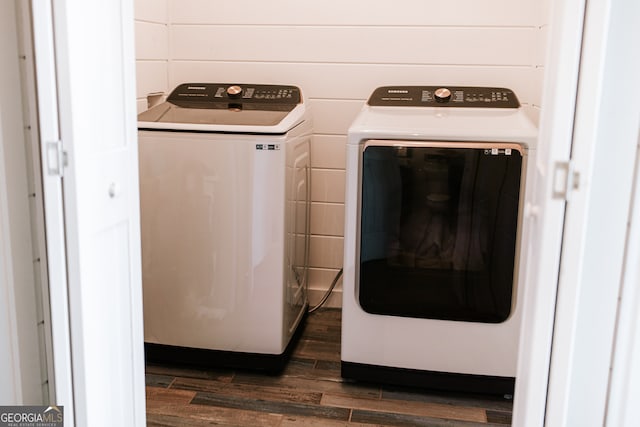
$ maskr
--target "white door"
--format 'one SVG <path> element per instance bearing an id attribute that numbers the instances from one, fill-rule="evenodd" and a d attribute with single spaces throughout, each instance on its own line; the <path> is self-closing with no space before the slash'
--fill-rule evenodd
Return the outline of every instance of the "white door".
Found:
<path id="1" fill-rule="evenodd" d="M 52 313 L 52 326 L 57 404 L 65 406 L 65 425 L 88 426 L 141 426 L 145 424 L 143 335 L 139 227 L 133 20 L 133 1 L 33 0 L 32 4 L 34 19 L 34 37 L 40 120 Z"/>
<path id="2" fill-rule="evenodd" d="M 621 291 L 625 270 L 637 263 L 637 253 L 631 264 L 625 265 L 624 261 L 631 242 L 629 224 L 638 146 L 638 132 L 640 121 L 640 58 L 629 51 L 629 40 L 640 40 L 640 2 L 625 0 L 588 0 L 585 16 L 571 159 L 580 175 L 567 205 L 550 369 L 546 420 L 549 425 L 604 425 L 607 414 L 607 396 L 610 391 L 613 357 L 617 353 L 616 328 L 620 303 L 625 304 L 630 295 Z"/>
<path id="3" fill-rule="evenodd" d="M 625 378 L 639 369 L 621 351 L 632 351 L 634 344 L 632 308 L 638 304 L 638 296 L 632 292 L 620 293 L 621 289 L 634 289 L 629 281 L 636 276 L 627 260 L 637 263 L 638 248 L 631 243 L 638 237 L 636 208 L 634 228 L 629 228 L 634 172 L 637 168 L 640 109 L 640 57 L 629 54 L 629 41 L 640 38 L 640 3 L 623 0 L 562 0 L 554 3 L 540 133 L 536 199 L 529 208 L 540 229 L 532 234 L 531 247 L 537 257 L 528 263 L 528 281 L 513 421 L 515 426 L 573 426 L 632 425 L 631 401 L 621 390 L 639 386 Z M 619 424 L 625 416 L 627 424 Z"/>

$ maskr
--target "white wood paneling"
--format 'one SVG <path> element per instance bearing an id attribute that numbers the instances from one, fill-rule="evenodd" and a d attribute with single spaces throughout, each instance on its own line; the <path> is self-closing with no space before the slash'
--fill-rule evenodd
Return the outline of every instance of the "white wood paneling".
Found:
<path id="1" fill-rule="evenodd" d="M 329 26 L 315 27 L 293 26 L 246 26 L 172 25 L 170 31 L 171 44 L 170 53 L 172 59 L 205 60 L 299 62 L 324 63 L 328 62 L 353 63 L 481 65 L 529 65 L 534 63 L 538 49 L 536 43 L 537 29 L 522 27 L 492 27 L 486 28 L 464 27 L 341 27 Z"/>
<path id="2" fill-rule="evenodd" d="M 136 98 L 141 99 L 145 98 L 149 93 L 160 92 L 167 93 L 169 90 L 167 76 L 167 61 L 158 60 L 150 61 L 142 61 L 140 60 L 136 62 L 136 74 L 137 78 L 136 93 Z"/>
<path id="3" fill-rule="evenodd" d="M 544 66 L 547 54 L 547 49 L 550 29 L 548 25 L 542 25 L 538 30 L 536 48 L 536 54 L 534 64 L 537 67 L 542 67 Z"/>
<path id="4" fill-rule="evenodd" d="M 462 0 L 446 2 L 435 0 L 406 0 L 392 1 L 351 0 L 347 2 L 340 0 L 310 1 L 284 0 L 275 0 L 267 2 L 251 0 L 226 0 L 213 2 L 209 0 L 180 0 L 170 2 L 170 13 L 172 22 L 184 24 L 248 24 L 343 25 L 449 25 L 494 26 L 498 25 L 517 26 L 527 26 L 538 25 L 545 13 L 540 4 L 545 2 L 523 0 Z"/>
<path id="5" fill-rule="evenodd" d="M 311 180 L 311 194 L 313 203 L 314 202 L 344 203 L 345 191 L 344 185 L 345 181 L 345 171 L 341 170 L 316 169 L 312 169 Z"/>
<path id="6" fill-rule="evenodd" d="M 344 232 L 344 203 L 312 203 L 311 208 L 311 225 L 310 229 L 312 234 L 316 235 L 335 236 L 342 237 Z"/>
<path id="7" fill-rule="evenodd" d="M 311 146 L 311 163 L 313 168 L 334 169 L 345 169 L 346 165 L 346 136 L 326 135 L 320 135 L 316 134 L 313 139 Z"/>
<path id="8" fill-rule="evenodd" d="M 0 312 L 0 348 L 2 364 L 0 368 L 0 397 L 2 404 L 22 405 L 29 404 L 41 404 L 43 400 L 40 365 L 41 357 L 38 338 L 34 269 L 28 193 L 27 164 L 25 148 L 24 121 L 21 92 L 17 18 L 14 2 L 1 2 L 0 7 L 0 82 Z"/>
<path id="9" fill-rule="evenodd" d="M 137 99 L 136 104 L 136 110 L 138 114 L 146 110 L 147 108 L 147 103 L 146 99 Z"/>
<path id="10" fill-rule="evenodd" d="M 168 56 L 169 50 L 168 27 L 168 0 L 135 0 L 135 4 L 136 62 L 136 82 L 137 112 L 139 113 L 147 109 L 146 97 L 149 93 L 162 92 L 167 93 L 170 89 L 168 85 Z"/>
<path id="11" fill-rule="evenodd" d="M 313 268 L 325 268 L 338 269 L 342 267 L 343 259 L 343 238 L 339 237 L 325 236 L 312 236 L 310 240 L 310 256 L 309 265 Z"/>
<path id="12" fill-rule="evenodd" d="M 37 97 L 35 59 L 34 51 L 35 45 L 35 33 L 31 30 L 36 24 L 33 19 L 34 12 L 28 3 L 17 1 L 16 6 L 17 10 L 20 46 L 22 85 L 22 99 L 24 111 L 25 127 L 25 145 L 27 157 L 27 166 L 26 170 L 30 197 L 31 228 L 32 234 L 36 306 L 38 337 L 40 348 L 42 402 L 49 402 L 56 401 L 57 397 L 54 391 L 56 386 L 51 325 L 51 305 L 49 281 L 48 259 L 49 255 L 46 250 L 46 237 L 45 228 L 42 168 L 42 160 L 40 156 L 40 139 L 41 134 L 38 124 L 38 118 L 39 114 Z"/>
<path id="13" fill-rule="evenodd" d="M 363 100 L 339 100 L 317 99 L 311 99 L 310 104 L 313 110 L 314 128 L 314 132 L 321 134 L 338 135 L 346 135 L 351 124 L 366 102 Z"/>
<path id="14" fill-rule="evenodd" d="M 279 62 L 217 61 L 171 60 L 170 65 L 170 78 L 169 85 L 172 89 L 180 83 L 197 81 L 254 82 L 273 84 L 292 84 L 300 86 L 306 98 L 338 100 L 366 100 L 375 88 L 384 85 L 405 84 L 409 85 L 434 84 L 503 86 L 514 90 L 523 104 L 540 104 L 540 92 L 542 73 L 537 72 L 539 67 L 529 66 L 455 65 L 432 64 L 428 65 L 406 64 L 352 64 Z"/>
<path id="15" fill-rule="evenodd" d="M 543 86 L 545 77 L 546 70 L 544 66 L 533 68 L 531 77 L 530 82 L 532 88 L 539 88 Z M 537 96 L 531 99 L 531 101 L 526 104 L 540 108 L 542 105 L 542 94 L 537 92 Z M 535 123 L 539 123 L 537 120 Z"/>
<path id="16" fill-rule="evenodd" d="M 11 230 L 10 219 L 8 210 L 9 200 L 7 188 L 3 184 L 0 188 L 0 333 L 2 337 L 0 341 L 0 370 L 3 380 L 0 386 L 0 400 L 6 404 L 17 404 L 22 403 L 22 389 L 19 340 L 19 329 L 17 325 L 17 319 L 15 295 L 15 281 L 13 271 L 13 258 L 11 244 Z M 8 179 L 5 169 L 4 147 L 13 137 L 5 138 L 5 127 L 3 123 L 3 115 L 0 113 L 0 182 L 5 183 Z M 0 105 L 4 106 L 9 101 L 2 91 L 0 99 Z M 5 76 L 3 72 L 0 76 L 0 85 L 4 86 Z M 14 54 L 12 64 L 17 66 L 17 58 Z M 11 84 L 17 83 L 12 79 Z"/>
<path id="17" fill-rule="evenodd" d="M 136 41 L 135 46 L 137 60 L 165 60 L 168 58 L 169 50 L 168 30 L 166 25 L 161 24 L 138 21 L 135 24 Z"/>
<path id="18" fill-rule="evenodd" d="M 315 289 L 327 289 L 335 277 L 340 269 L 313 268 L 309 268 L 309 278 L 310 288 Z M 340 278 L 335 286 L 334 291 L 342 292 L 342 279 Z"/>
<path id="19" fill-rule="evenodd" d="M 160 23 L 166 24 L 168 21 L 168 0 L 135 0 L 134 5 L 134 9 L 135 19 L 141 21 Z"/>

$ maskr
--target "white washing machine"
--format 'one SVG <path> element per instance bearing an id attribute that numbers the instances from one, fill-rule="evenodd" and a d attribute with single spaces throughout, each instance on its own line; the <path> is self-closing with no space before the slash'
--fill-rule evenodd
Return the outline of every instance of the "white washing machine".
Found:
<path id="1" fill-rule="evenodd" d="M 527 225 L 522 215 L 528 158 L 534 153 L 537 131 L 520 107 L 514 92 L 503 88 L 469 87 L 397 86 L 377 88 L 349 130 L 347 150 L 346 210 L 341 359 L 343 377 L 348 378 L 461 391 L 512 394 L 516 369 L 523 294 L 519 267 Z"/>
<path id="2" fill-rule="evenodd" d="M 222 366 L 245 366 L 273 371 L 282 368 L 290 351 L 293 337 L 307 311 L 307 272 L 309 243 L 311 119 L 300 90 L 293 86 L 189 83 L 178 86 L 163 103 L 138 115 L 145 345 L 148 360 Z"/>

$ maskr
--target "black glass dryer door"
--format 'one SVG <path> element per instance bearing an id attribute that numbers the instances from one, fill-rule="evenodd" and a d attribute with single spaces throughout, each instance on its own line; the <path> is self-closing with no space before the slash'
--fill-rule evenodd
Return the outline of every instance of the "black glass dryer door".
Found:
<path id="1" fill-rule="evenodd" d="M 514 144 L 464 143 L 441 142 L 437 143 L 403 143 L 399 141 L 368 141 L 363 152 L 361 200 L 359 297 L 360 306 L 369 313 L 409 317 L 493 323 L 504 322 L 511 314 L 520 188 L 523 160 L 519 145 Z"/>

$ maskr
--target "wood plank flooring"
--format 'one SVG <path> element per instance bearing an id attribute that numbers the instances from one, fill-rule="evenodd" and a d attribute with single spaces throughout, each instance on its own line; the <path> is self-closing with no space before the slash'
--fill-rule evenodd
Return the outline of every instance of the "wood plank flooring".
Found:
<path id="1" fill-rule="evenodd" d="M 246 371 L 216 369 L 206 370 L 167 365 L 146 365 L 147 427 L 208 426 L 339 427 L 394 426 L 494 426 L 505 426 L 511 423 L 512 402 L 499 397 L 448 393 L 344 381 L 340 375 L 340 309 L 321 309 L 308 316 L 301 337 L 285 370 L 279 376 Z"/>

